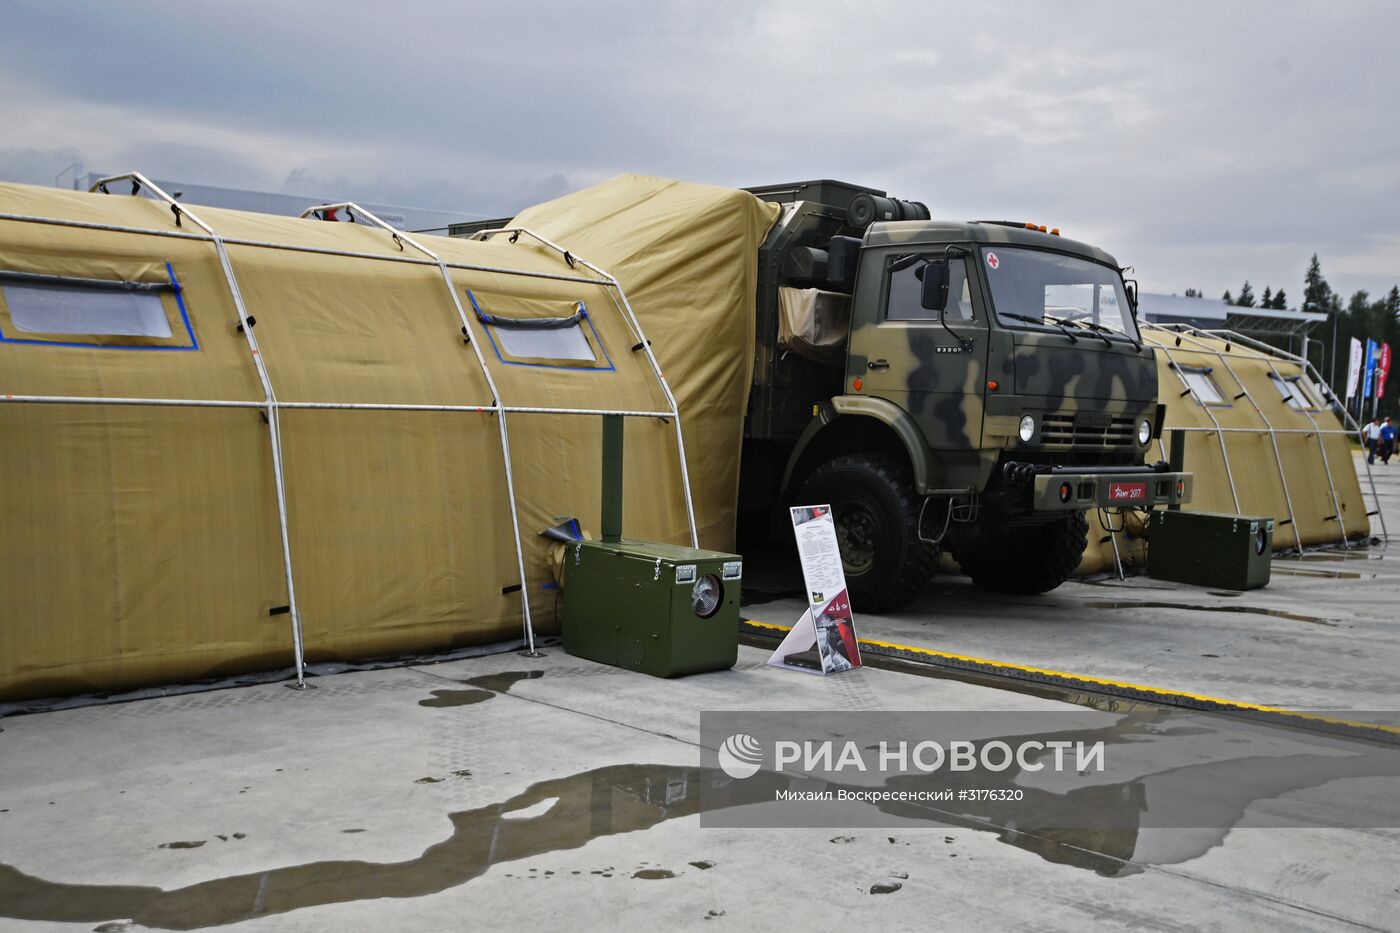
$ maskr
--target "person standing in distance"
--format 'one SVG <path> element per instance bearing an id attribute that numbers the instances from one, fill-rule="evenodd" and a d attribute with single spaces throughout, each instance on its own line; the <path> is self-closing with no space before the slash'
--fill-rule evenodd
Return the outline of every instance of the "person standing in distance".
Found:
<path id="1" fill-rule="evenodd" d="M 1367 464 L 1374 464 L 1380 430 L 1379 418 L 1375 417 L 1362 428 L 1362 438 L 1367 454 Z"/>

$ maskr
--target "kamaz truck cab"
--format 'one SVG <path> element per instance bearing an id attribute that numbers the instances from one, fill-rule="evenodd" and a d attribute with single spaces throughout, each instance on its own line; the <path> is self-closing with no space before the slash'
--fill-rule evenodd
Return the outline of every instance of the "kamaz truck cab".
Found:
<path id="1" fill-rule="evenodd" d="M 1191 477 L 1145 459 L 1162 426 L 1154 354 L 1137 335 L 1134 295 L 1112 255 L 1026 222 L 934 222 L 923 204 L 885 197 L 884 192 L 827 180 L 748 189 L 784 209 L 761 251 L 754 382 L 746 424 L 740 508 L 771 510 L 772 503 L 831 503 L 853 603 L 872 613 L 898 607 L 915 598 L 932 576 L 940 547 L 945 547 L 978 586 L 1001 592 L 1040 593 L 1060 585 L 1078 565 L 1086 544 L 1089 508 L 1149 508 L 1188 500 Z"/>

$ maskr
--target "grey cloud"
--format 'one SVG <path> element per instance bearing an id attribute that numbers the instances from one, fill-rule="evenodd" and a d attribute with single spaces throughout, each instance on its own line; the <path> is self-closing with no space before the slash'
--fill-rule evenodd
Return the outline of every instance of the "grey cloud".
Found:
<path id="1" fill-rule="evenodd" d="M 57 3 L 20 2 L 0 43 L 0 79 L 27 82 L 51 114 L 73 100 L 124 109 L 143 137 L 84 143 L 91 161 L 105 163 L 124 153 L 176 168 L 157 172 L 241 187 L 313 186 L 312 192 L 495 214 L 628 170 L 736 185 L 832 175 L 926 201 L 946 216 L 1030 218 L 1098 242 L 1135 267 L 1149 290 L 1234 289 L 1244 277 L 1298 294 L 1306 259 L 1317 250 L 1342 291 L 1400 277 L 1383 248 L 1400 236 L 1399 126 L 1393 101 L 1400 65 L 1392 47 L 1400 10 L 1389 4 L 1176 3 L 1169 5 L 872 2 L 831 6 L 799 2 L 465 4 L 436 0 L 393 11 L 367 2 L 290 4 L 251 0 L 235 6 L 147 2 L 71 9 Z M 266 137 L 262 153 L 200 152 L 200 126 Z M 277 140 L 319 141 L 321 156 L 292 155 Z M 51 136 L 5 143 L 58 150 L 73 141 Z M 0 110 L 28 106 L 11 98 Z"/>

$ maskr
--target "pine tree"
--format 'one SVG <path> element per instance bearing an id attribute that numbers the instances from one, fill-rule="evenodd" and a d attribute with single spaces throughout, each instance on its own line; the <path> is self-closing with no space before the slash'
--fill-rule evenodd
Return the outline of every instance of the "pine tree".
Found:
<path id="1" fill-rule="evenodd" d="M 1234 304 L 1234 300 L 1229 290 L 1226 290 L 1222 297 L 1222 301 L 1227 304 Z"/>
<path id="2" fill-rule="evenodd" d="M 1333 307 L 1333 294 L 1321 271 L 1318 256 L 1314 254 L 1305 275 L 1305 290 L 1301 311 L 1324 312 Z"/>
<path id="3" fill-rule="evenodd" d="M 1285 291 L 1281 288 L 1274 296 L 1273 303 L 1270 307 L 1279 310 L 1286 310 L 1287 308 Z"/>
<path id="4" fill-rule="evenodd" d="M 1235 302 L 1236 305 L 1246 307 L 1255 307 L 1255 300 L 1253 291 L 1248 280 L 1246 280 L 1241 288 L 1239 295 Z"/>
<path id="5" fill-rule="evenodd" d="M 1199 290 L 1193 287 L 1188 287 L 1185 291 L 1184 296 L 1187 297 L 1198 298 L 1202 296 Z"/>
<path id="6" fill-rule="evenodd" d="M 1271 287 L 1266 284 L 1258 307 L 1268 309 L 1273 307 L 1273 300 Z"/>

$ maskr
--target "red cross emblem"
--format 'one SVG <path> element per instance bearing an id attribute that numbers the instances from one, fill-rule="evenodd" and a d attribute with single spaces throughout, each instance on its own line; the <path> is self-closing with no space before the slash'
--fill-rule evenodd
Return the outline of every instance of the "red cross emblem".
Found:
<path id="1" fill-rule="evenodd" d="M 992 269 L 998 268 L 999 264 L 999 260 L 997 256 L 994 252 L 988 252 L 986 255 L 986 261 L 988 266 Z"/>

